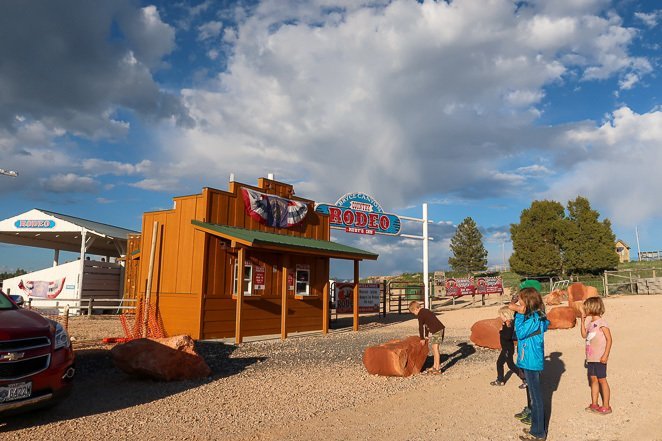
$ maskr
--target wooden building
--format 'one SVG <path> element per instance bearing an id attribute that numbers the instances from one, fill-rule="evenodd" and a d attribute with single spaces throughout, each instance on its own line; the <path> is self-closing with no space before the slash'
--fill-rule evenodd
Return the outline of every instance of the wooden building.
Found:
<path id="1" fill-rule="evenodd" d="M 630 262 L 630 246 L 623 241 L 619 239 L 616 241 L 615 248 L 616 251 L 619 256 L 619 262 L 622 263 L 626 262 Z"/>
<path id="2" fill-rule="evenodd" d="M 144 213 L 141 234 L 129 237 L 125 286 L 127 297 L 145 298 L 148 285 L 151 249 L 154 244 L 150 300 L 158 305 L 168 335 L 187 334 L 196 339 L 205 339 L 234 337 L 238 343 L 245 336 L 280 334 L 283 339 L 291 332 L 318 330 L 328 332 L 329 306 L 329 266 L 331 258 L 354 260 L 355 285 L 354 306 L 354 330 L 358 329 L 358 295 L 359 261 L 378 258 L 376 254 L 330 241 L 329 216 L 315 211 L 313 201 L 294 196 L 294 190 L 291 185 L 260 177 L 257 187 L 230 181 L 228 191 L 206 188 L 199 194 L 174 198 L 174 209 Z"/>

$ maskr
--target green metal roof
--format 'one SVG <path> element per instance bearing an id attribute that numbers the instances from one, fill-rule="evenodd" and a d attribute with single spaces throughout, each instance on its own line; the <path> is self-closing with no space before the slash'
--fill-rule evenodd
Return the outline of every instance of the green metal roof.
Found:
<path id="1" fill-rule="evenodd" d="M 338 243 L 334 242 L 265 232 L 224 225 L 213 224 L 192 220 L 192 224 L 208 230 L 216 232 L 223 236 L 234 238 L 240 241 L 248 242 L 253 246 L 275 246 L 283 248 L 289 248 L 294 250 L 299 249 L 318 252 L 323 255 L 329 255 L 333 257 L 352 259 L 354 258 L 376 260 L 378 258 L 378 254 L 373 253 Z"/>

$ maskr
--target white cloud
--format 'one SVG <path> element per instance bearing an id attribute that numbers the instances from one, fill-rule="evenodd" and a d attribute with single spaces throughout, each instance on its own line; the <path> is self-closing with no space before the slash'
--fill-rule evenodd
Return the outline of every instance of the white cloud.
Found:
<path id="1" fill-rule="evenodd" d="M 441 192 L 461 197 L 485 197 L 508 193 L 526 185 L 526 179 L 502 169 L 497 158 L 513 157 L 534 144 L 545 150 L 556 136 L 555 128 L 541 130 L 531 124 L 541 115 L 546 86 L 573 79 L 577 72 L 587 80 L 628 72 L 640 76 L 651 70 L 647 60 L 631 57 L 627 51 L 635 32 L 623 27 L 617 16 L 602 17 L 604 1 L 564 2 L 552 8 L 545 2 L 534 2 L 514 13 L 510 1 L 473 2 L 467 1 L 421 3 L 400 0 L 368 8 L 357 2 L 343 2 L 346 8 L 328 14 L 316 3 L 264 1 L 240 24 L 227 70 L 204 89 L 188 89 L 182 92 L 196 128 L 163 132 L 161 140 L 166 149 L 165 164 L 177 164 L 177 177 L 209 180 L 211 185 L 225 185 L 225 177 L 231 172 L 253 177 L 272 171 L 281 179 L 297 182 L 297 192 L 328 201 L 348 191 L 368 191 L 390 206 L 403 206 L 410 200 Z"/>
<path id="2" fill-rule="evenodd" d="M 82 160 L 82 169 L 88 173 L 95 176 L 106 175 L 110 174 L 115 175 L 128 175 L 143 174 L 150 170 L 152 163 L 150 160 L 144 160 L 136 164 L 124 163 L 116 161 L 110 161 L 94 158 Z"/>
<path id="3" fill-rule="evenodd" d="M 543 165 L 539 164 L 532 164 L 534 165 L 520 167 L 516 169 L 517 173 L 527 176 L 544 176 L 553 174 L 553 172 Z"/>
<path id="4" fill-rule="evenodd" d="M 98 189 L 98 182 L 88 176 L 80 176 L 73 173 L 68 173 L 64 174 L 58 174 L 45 178 L 40 179 L 40 184 L 42 189 L 48 192 L 59 193 L 95 193 Z"/>
<path id="5" fill-rule="evenodd" d="M 614 112 L 602 126 L 587 126 L 569 131 L 563 141 L 575 148 L 585 150 L 590 158 L 579 163 L 562 176 L 543 196 L 564 202 L 575 198 L 579 195 L 587 196 L 594 206 L 604 209 L 602 214 L 611 218 L 621 225 L 630 225 L 652 217 L 662 217 L 662 207 L 656 203 L 658 189 L 662 188 L 662 174 L 658 173 L 662 166 L 662 156 L 659 152 L 662 144 L 662 110 L 656 109 L 647 113 L 639 114 L 626 107 L 622 107 Z"/>
<path id="6" fill-rule="evenodd" d="M 660 18 L 662 18 L 662 11 L 658 10 L 650 13 L 635 12 L 635 17 L 642 21 L 647 27 L 652 28 L 656 27 L 659 22 Z"/>
<path id="7" fill-rule="evenodd" d="M 151 178 L 147 178 L 138 182 L 129 184 L 130 186 L 138 188 L 145 190 L 156 191 L 171 191 L 176 188 L 177 188 L 178 182 L 176 179 L 167 179 L 169 178 L 161 179 Z"/>
<path id="8" fill-rule="evenodd" d="M 158 120 L 173 117 L 182 124 L 190 123 L 178 96 L 161 89 L 154 79 L 153 73 L 162 66 L 163 58 L 175 48 L 175 29 L 162 21 L 156 6 L 137 7 L 131 0 L 116 0 L 102 5 L 88 2 L 77 2 L 67 7 L 50 2 L 17 4 L 4 1 L 0 6 L 0 27 L 3 31 L 0 47 L 4 64 L 15 68 L 0 70 L 0 83 L 3 91 L 0 95 L 0 129 L 9 129 L 15 124 L 16 116 L 26 117 L 51 129 L 57 129 L 69 134 L 95 139 L 104 138 L 121 138 L 129 129 L 128 123 L 117 119 L 118 110 L 127 110 L 146 120 Z"/>
<path id="9" fill-rule="evenodd" d="M 203 41 L 219 37 L 223 28 L 223 23 L 219 21 L 213 21 L 202 24 L 198 28 L 198 40 Z"/>

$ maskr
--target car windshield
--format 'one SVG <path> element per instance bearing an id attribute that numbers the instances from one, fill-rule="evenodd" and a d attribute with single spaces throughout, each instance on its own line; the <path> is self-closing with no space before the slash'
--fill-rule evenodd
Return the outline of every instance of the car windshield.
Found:
<path id="1" fill-rule="evenodd" d="M 4 293 L 5 292 L 0 291 L 0 310 L 11 309 L 15 308 L 14 307 L 13 303 L 9 300 Z"/>

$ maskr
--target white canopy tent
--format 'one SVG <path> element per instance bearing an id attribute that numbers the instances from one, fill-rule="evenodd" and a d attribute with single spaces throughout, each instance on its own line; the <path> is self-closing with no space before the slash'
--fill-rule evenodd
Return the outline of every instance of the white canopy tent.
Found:
<path id="1" fill-rule="evenodd" d="M 123 257 L 126 253 L 128 236 L 139 232 L 127 229 L 41 209 L 33 209 L 23 213 L 0 221 L 0 242 L 18 245 L 50 249 L 54 250 L 53 266 L 57 266 L 59 262 L 59 254 L 60 250 L 80 253 L 80 276 L 82 280 L 86 253 L 115 258 Z M 82 281 L 78 279 L 77 288 L 79 298 L 82 288 Z"/>

